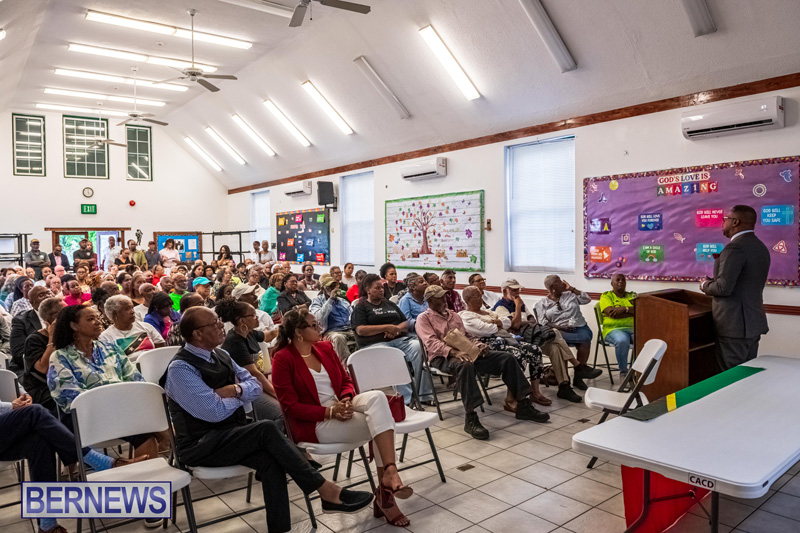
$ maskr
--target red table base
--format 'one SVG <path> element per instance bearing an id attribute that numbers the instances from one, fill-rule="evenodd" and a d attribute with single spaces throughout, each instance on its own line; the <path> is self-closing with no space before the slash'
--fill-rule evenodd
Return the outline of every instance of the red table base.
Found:
<path id="1" fill-rule="evenodd" d="M 650 473 L 649 495 L 650 503 L 646 519 L 635 529 L 636 533 L 659 533 L 664 531 L 672 525 L 710 491 L 695 486 L 669 479 L 655 473 Z M 643 503 L 645 495 L 644 470 L 622 466 L 623 493 L 625 510 L 626 524 L 629 527 L 635 523 L 642 513 Z M 661 501 L 653 501 L 661 498 L 669 498 Z M 690 493 L 694 493 L 694 497 L 690 497 Z"/>

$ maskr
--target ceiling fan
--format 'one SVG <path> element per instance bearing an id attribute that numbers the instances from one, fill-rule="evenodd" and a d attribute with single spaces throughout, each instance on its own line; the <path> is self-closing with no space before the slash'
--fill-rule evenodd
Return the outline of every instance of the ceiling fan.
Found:
<path id="1" fill-rule="evenodd" d="M 100 137 L 96 137 L 98 138 L 93 139 L 93 144 L 86 148 L 88 150 L 95 150 L 104 146 L 109 145 L 113 145 L 118 146 L 127 147 L 127 145 L 122 143 L 117 142 L 111 139 Z M 102 102 L 97 102 L 98 108 L 98 123 L 103 125 L 102 119 L 102 115 L 101 108 L 103 104 Z"/>
<path id="2" fill-rule="evenodd" d="M 195 9 L 186 10 L 191 17 L 191 32 L 192 54 L 192 63 L 191 67 L 183 69 L 177 69 L 184 75 L 164 81 L 158 83 L 165 83 L 180 80 L 188 79 L 193 82 L 196 82 L 211 92 L 219 92 L 219 88 L 207 81 L 207 78 L 214 79 L 235 80 L 239 79 L 232 75 L 208 74 L 204 73 L 202 69 L 195 67 L 194 52 L 194 17 L 197 12 Z"/>
<path id="3" fill-rule="evenodd" d="M 138 111 L 137 106 L 137 77 L 138 67 L 134 66 L 130 68 L 134 74 L 134 80 L 133 84 L 134 94 L 134 110 L 128 113 L 128 118 L 116 125 L 121 126 L 129 123 L 130 122 L 144 121 L 164 126 L 168 126 L 168 123 L 150 118 L 156 116 L 151 113 L 143 113 Z"/>
<path id="4" fill-rule="evenodd" d="M 363 14 L 368 14 L 371 10 L 370 6 L 349 2 L 342 0 L 314 0 L 325 6 Z M 298 27 L 302 25 L 306 12 L 312 0 L 300 0 L 298 4 L 295 8 L 289 24 L 290 27 Z"/>

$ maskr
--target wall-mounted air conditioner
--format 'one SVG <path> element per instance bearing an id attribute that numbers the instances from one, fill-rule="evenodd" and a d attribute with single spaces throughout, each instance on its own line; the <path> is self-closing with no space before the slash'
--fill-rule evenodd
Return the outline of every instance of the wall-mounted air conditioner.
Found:
<path id="1" fill-rule="evenodd" d="M 312 195 L 312 182 L 309 180 L 305 180 L 291 183 L 287 185 L 284 191 L 286 195 L 290 197 Z"/>
<path id="2" fill-rule="evenodd" d="M 431 159 L 408 164 L 401 167 L 401 175 L 404 180 L 412 181 L 435 178 L 445 177 L 447 174 L 447 158 L 443 157 L 438 157 Z"/>
<path id="3" fill-rule="evenodd" d="M 784 127 L 784 104 L 782 96 L 768 96 L 745 101 L 726 104 L 710 104 L 695 106 L 683 112 L 681 118 L 681 124 L 684 137 L 691 140 L 701 138 L 714 137 L 749 131 L 759 131 Z"/>

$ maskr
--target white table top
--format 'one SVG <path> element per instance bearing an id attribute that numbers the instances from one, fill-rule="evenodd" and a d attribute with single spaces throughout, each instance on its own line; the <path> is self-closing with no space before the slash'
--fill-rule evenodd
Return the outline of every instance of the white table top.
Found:
<path id="1" fill-rule="evenodd" d="M 573 436 L 573 450 L 627 466 L 646 469 L 676 480 L 715 490 L 721 493 L 740 498 L 758 498 L 767 492 L 769 486 L 800 459 L 800 359 L 774 356 L 762 356 L 745 364 L 766 370 L 739 381 L 690 404 L 646 422 L 623 417 L 618 417 Z"/>

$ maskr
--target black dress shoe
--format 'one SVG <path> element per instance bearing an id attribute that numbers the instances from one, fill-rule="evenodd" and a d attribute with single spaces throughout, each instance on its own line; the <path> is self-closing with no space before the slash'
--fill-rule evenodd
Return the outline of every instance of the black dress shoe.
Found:
<path id="1" fill-rule="evenodd" d="M 593 368 L 585 364 L 582 364 L 574 369 L 574 374 L 576 378 L 594 379 L 602 375 L 602 370 L 597 368 Z"/>
<path id="2" fill-rule="evenodd" d="M 584 383 L 583 379 L 577 376 L 575 376 L 572 383 L 574 387 L 580 390 L 584 390 L 584 391 L 588 389 L 588 386 Z"/>
<path id="3" fill-rule="evenodd" d="M 534 407 L 529 398 L 524 398 L 518 402 L 515 417 L 520 420 L 526 420 L 541 423 L 547 422 L 550 418 L 549 414 L 539 411 Z"/>
<path id="4" fill-rule="evenodd" d="M 567 400 L 574 403 L 578 403 L 582 402 L 582 398 L 577 394 L 574 391 L 570 386 L 568 382 L 565 382 L 559 385 L 559 389 L 557 393 L 557 397 L 563 399 Z"/>
<path id="5" fill-rule="evenodd" d="M 474 412 L 466 414 L 465 421 L 464 431 L 469 434 L 474 438 L 478 440 L 488 440 L 489 436 L 489 432 L 482 425 L 479 420 L 477 413 Z"/>
<path id="6" fill-rule="evenodd" d="M 336 513 L 353 514 L 367 507 L 372 502 L 373 496 L 372 492 L 357 491 L 353 491 L 343 488 L 340 493 L 339 498 L 342 503 L 337 504 L 322 500 L 322 511 L 327 514 Z"/>

